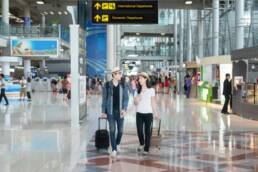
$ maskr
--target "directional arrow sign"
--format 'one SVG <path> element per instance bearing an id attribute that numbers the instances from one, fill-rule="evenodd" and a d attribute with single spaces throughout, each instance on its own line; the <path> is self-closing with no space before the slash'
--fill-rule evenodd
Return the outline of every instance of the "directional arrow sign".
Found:
<path id="1" fill-rule="evenodd" d="M 91 8 L 92 14 L 92 22 L 96 24 L 157 24 L 158 22 L 158 0 L 115 0 L 93 0 Z"/>
<path id="2" fill-rule="evenodd" d="M 97 15 L 93 18 L 97 21 L 95 22 L 99 22 L 101 19 L 102 18 L 98 15 Z"/>
<path id="3" fill-rule="evenodd" d="M 96 3 L 94 7 L 95 7 L 98 11 L 100 7 L 101 9 L 101 7 L 100 3 Z"/>

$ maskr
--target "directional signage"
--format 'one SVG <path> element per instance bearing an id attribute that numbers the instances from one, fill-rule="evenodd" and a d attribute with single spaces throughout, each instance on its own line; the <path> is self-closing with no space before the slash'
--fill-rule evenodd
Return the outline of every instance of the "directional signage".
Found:
<path id="1" fill-rule="evenodd" d="M 157 24 L 158 22 L 158 1 L 152 1 L 154 0 L 150 1 L 93 1 L 92 6 L 92 22 L 96 24 Z"/>

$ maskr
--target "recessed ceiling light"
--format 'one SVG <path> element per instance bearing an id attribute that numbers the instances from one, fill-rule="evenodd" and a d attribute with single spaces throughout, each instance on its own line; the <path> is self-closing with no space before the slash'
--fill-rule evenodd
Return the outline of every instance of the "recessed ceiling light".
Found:
<path id="1" fill-rule="evenodd" d="M 139 36 L 140 34 L 141 33 L 137 33 L 135 34 Z"/>
<path id="2" fill-rule="evenodd" d="M 45 4 L 44 1 L 40 0 L 35 2 L 39 5 L 41 5 Z"/>
<path id="3" fill-rule="evenodd" d="M 68 15 L 68 12 L 66 11 L 62 12 L 66 15 Z"/>
<path id="4" fill-rule="evenodd" d="M 192 0 L 186 0 L 185 3 L 187 5 L 191 5 L 192 4 Z"/>
<path id="5" fill-rule="evenodd" d="M 48 12 L 45 11 L 44 14 L 47 15 L 48 15 Z"/>
<path id="6" fill-rule="evenodd" d="M 166 35 L 164 34 L 166 33 L 161 33 L 162 36 Z"/>
<path id="7" fill-rule="evenodd" d="M 54 15 L 54 12 L 52 11 L 49 12 L 51 13 L 49 14 Z"/>
<path id="8" fill-rule="evenodd" d="M 62 15 L 62 12 L 60 11 L 57 13 L 60 15 Z"/>

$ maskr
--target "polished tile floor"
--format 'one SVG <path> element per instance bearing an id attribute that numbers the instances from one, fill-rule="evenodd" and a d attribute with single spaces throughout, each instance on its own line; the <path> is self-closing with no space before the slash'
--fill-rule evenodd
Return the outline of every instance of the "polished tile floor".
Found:
<path id="1" fill-rule="evenodd" d="M 125 172 L 129 171 L 168 172 L 200 171 L 229 172 L 247 172 L 258 171 L 258 151 L 257 147 L 258 139 L 258 121 L 254 121 L 246 119 L 233 115 L 225 116 L 220 114 L 220 106 L 216 105 L 208 105 L 193 99 L 187 100 L 180 96 L 172 97 L 161 95 L 158 96 L 158 105 L 162 120 L 161 131 L 162 136 L 159 147 L 152 147 L 149 156 L 143 156 L 136 153 L 136 148 L 138 144 L 135 125 L 135 111 L 133 105 L 130 106 L 125 120 L 126 124 L 123 138 L 121 151 L 115 161 L 110 159 L 107 151 L 103 151 L 97 152 L 94 145 L 94 134 L 97 127 L 97 119 L 100 113 L 100 97 L 96 96 L 91 96 L 88 100 L 88 116 L 86 121 L 82 122 L 81 128 L 70 128 L 70 107 L 69 102 L 63 100 L 63 96 L 54 96 L 49 93 L 35 93 L 31 103 L 25 102 L 12 101 L 10 107 L 0 106 L 0 172 L 82 172 L 87 171 L 92 172 L 121 171 Z"/>

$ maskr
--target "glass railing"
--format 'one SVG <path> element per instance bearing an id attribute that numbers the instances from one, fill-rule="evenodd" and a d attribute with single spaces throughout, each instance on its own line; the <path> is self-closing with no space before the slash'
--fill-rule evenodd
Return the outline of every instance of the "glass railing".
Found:
<path id="1" fill-rule="evenodd" d="M 60 36 L 62 40 L 68 43 L 70 42 L 70 32 L 69 27 L 65 27 L 61 25 L 60 26 L 60 34 L 61 32 Z"/>
<path id="2" fill-rule="evenodd" d="M 156 46 L 137 46 L 133 47 L 131 46 L 126 47 L 121 47 L 122 55 L 125 56 L 135 55 L 142 56 L 173 56 L 174 54 L 173 49 L 174 51 L 172 44 L 171 46 L 167 44 L 163 44 L 163 45 L 158 47 Z"/>
<path id="3" fill-rule="evenodd" d="M 50 26 L 41 27 L 43 26 L 30 26 L 12 25 L 8 25 L 4 23 L 0 22 L 0 35 L 7 36 L 27 37 L 31 38 L 38 37 L 36 38 L 43 37 L 56 37 L 67 42 L 71 41 L 70 40 L 70 36 L 69 29 L 70 28 L 66 27 L 60 25 Z"/>
<path id="4" fill-rule="evenodd" d="M 235 28 L 231 28 L 227 30 L 227 33 L 225 33 L 225 31 L 219 33 L 219 55 L 226 55 L 231 54 L 231 51 L 236 49 L 236 32 Z M 258 44 L 258 27 L 256 28 L 250 28 L 249 26 L 245 26 L 244 29 L 244 47 L 250 47 L 257 46 Z M 210 37 L 206 36 L 203 41 L 203 47 L 204 55 L 205 57 L 214 55 L 213 54 L 212 49 L 212 42 L 213 38 L 212 36 Z M 192 47 L 193 45 L 193 57 L 194 57 L 198 56 L 198 45 L 199 47 L 198 40 L 198 34 L 194 34 L 192 38 L 193 42 Z"/>

